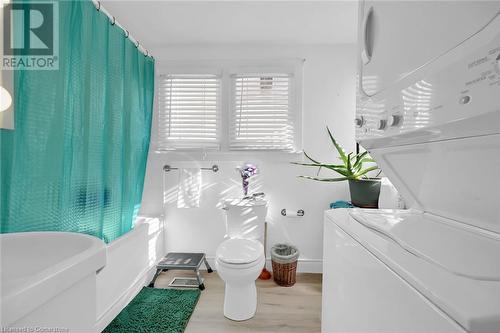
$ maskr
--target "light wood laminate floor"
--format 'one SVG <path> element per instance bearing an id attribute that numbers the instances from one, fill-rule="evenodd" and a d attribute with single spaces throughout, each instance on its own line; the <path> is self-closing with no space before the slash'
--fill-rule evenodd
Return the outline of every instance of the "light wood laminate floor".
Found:
<path id="1" fill-rule="evenodd" d="M 313 274 L 305 273 L 297 275 L 297 283 L 292 287 L 281 287 L 275 284 L 272 279 L 267 281 L 257 280 L 258 302 L 256 315 L 250 320 L 238 322 L 227 319 L 223 315 L 224 283 L 215 272 L 209 274 L 202 270 L 206 288 L 202 294 L 186 329 L 185 333 L 236 332 L 302 332 L 307 333 L 320 332 L 321 304 L 321 274 Z M 194 276 L 193 272 L 185 271 L 169 271 L 161 273 L 154 286 L 158 288 L 166 288 L 174 276 Z"/>

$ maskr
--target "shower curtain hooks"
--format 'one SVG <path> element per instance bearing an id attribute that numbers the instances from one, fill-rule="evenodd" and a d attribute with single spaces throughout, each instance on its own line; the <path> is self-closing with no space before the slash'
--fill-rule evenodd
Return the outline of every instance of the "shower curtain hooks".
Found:
<path id="1" fill-rule="evenodd" d="M 131 35 L 129 31 L 122 25 L 120 23 L 116 18 L 116 17 L 111 15 L 101 3 L 101 1 L 96 0 L 92 0 L 92 2 L 98 12 L 101 12 L 107 16 L 109 21 L 112 26 L 116 26 L 120 28 L 124 33 L 124 37 L 129 39 L 134 44 L 137 49 L 147 57 L 151 57 L 153 60 L 155 59 L 140 43 L 135 37 Z"/>

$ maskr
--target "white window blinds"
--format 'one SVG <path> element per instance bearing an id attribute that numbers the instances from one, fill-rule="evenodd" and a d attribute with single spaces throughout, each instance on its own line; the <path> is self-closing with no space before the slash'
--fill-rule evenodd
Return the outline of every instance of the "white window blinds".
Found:
<path id="1" fill-rule="evenodd" d="M 158 93 L 159 103 L 158 122 L 159 126 L 158 137 L 158 150 L 201 148 L 219 148 L 220 143 L 219 132 L 220 102 L 220 76 L 213 74 L 169 74 L 160 76 Z"/>
<path id="2" fill-rule="evenodd" d="M 291 100 L 292 96 L 293 76 L 289 74 L 238 74 L 231 77 L 233 87 L 229 146 L 230 150 L 271 150 L 292 151 L 295 147 L 295 140 L 294 119 Z"/>

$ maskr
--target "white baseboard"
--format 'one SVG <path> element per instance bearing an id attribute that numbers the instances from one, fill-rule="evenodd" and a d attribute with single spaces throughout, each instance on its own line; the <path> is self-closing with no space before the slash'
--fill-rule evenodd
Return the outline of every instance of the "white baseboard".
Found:
<path id="1" fill-rule="evenodd" d="M 322 273 L 323 271 L 323 260 L 321 259 L 300 259 L 299 257 L 298 263 L 297 272 L 304 273 Z"/>
<path id="2" fill-rule="evenodd" d="M 323 259 L 303 259 L 299 258 L 297 268 L 297 272 L 302 273 L 322 273 L 322 269 Z M 215 257 L 207 257 L 207 260 L 212 269 L 215 270 Z M 266 268 L 270 271 L 272 271 L 271 259 L 267 257 L 266 262 Z M 203 264 L 202 266 L 203 270 L 204 268 Z"/>

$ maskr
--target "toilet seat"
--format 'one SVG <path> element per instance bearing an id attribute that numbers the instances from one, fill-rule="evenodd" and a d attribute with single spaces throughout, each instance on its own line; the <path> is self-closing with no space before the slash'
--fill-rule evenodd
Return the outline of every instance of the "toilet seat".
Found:
<path id="1" fill-rule="evenodd" d="M 234 271 L 239 273 L 237 274 L 245 274 L 246 271 L 252 269 L 257 266 L 263 266 L 265 261 L 265 258 L 263 254 L 259 259 L 251 263 L 241 264 L 232 264 L 226 263 L 220 260 L 216 260 L 216 267 L 220 268 L 218 270 L 223 269 L 226 271 Z"/>
<path id="2" fill-rule="evenodd" d="M 229 239 L 221 243 L 217 249 L 216 254 L 216 260 L 225 266 L 244 268 L 242 266 L 248 267 L 258 263 L 260 259 L 264 256 L 264 252 L 263 245 L 257 240 L 234 238 L 233 239 Z"/>

